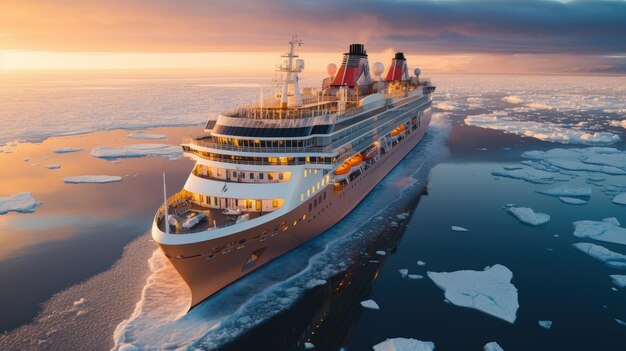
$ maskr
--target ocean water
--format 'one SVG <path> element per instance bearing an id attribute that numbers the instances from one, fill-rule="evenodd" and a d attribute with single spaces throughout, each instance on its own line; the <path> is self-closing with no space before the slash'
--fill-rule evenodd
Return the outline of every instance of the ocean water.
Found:
<path id="1" fill-rule="evenodd" d="M 348 217 L 332 229 L 231 286 L 185 315 L 189 297 L 186 287 L 146 234 L 154 209 L 159 206 L 161 170 L 168 172 L 168 189 L 181 188 L 192 162 L 157 158 L 124 159 L 118 164 L 91 157 L 88 150 L 96 146 L 154 142 L 176 144 L 183 135 L 198 133 L 198 127 L 162 127 L 148 131 L 167 135 L 166 141 L 128 139 L 128 131 L 113 129 L 151 126 L 150 112 L 137 113 L 131 126 L 121 112 L 119 121 L 101 128 L 94 121 L 82 121 L 91 128 L 111 131 L 46 139 L 41 143 L 6 144 L 1 161 L 14 166 L 0 172 L 0 197 L 27 190 L 44 203 L 33 213 L 0 215 L 0 279 L 16 282 L 1 287 L 0 302 L 5 313 L 0 319 L 5 333 L 0 336 L 0 349 L 141 349 L 302 350 L 306 341 L 323 350 L 366 350 L 388 338 L 403 337 L 435 342 L 437 350 L 480 349 L 488 342 L 496 341 L 506 350 L 590 349 L 621 350 L 626 346 L 626 328 L 615 320 L 626 320 L 625 290 L 612 284 L 609 274 L 624 274 L 572 247 L 572 243 L 589 242 L 626 255 L 624 245 L 573 236 L 573 221 L 613 217 L 626 224 L 626 208 L 610 202 L 617 193 L 626 191 L 626 176 L 550 168 L 549 173 L 567 180 L 539 184 L 493 175 L 493 170 L 525 168 L 523 151 L 585 148 L 590 145 L 553 143 L 502 131 L 464 125 L 465 117 L 506 111 L 511 120 L 558 124 L 567 132 L 606 132 L 621 139 L 610 146 L 623 153 L 626 130 L 619 122 L 626 119 L 623 79 L 607 77 L 568 77 L 449 75 L 432 77 L 438 87 L 435 119 L 426 138 Z M 499 263 L 513 271 L 512 283 L 518 290 L 520 307 L 512 324 L 479 311 L 446 303 L 443 291 L 426 276 L 428 271 L 482 270 Z M 174 79 L 145 84 L 154 96 L 166 95 L 172 109 L 162 114 L 182 117 L 196 108 L 199 121 L 162 124 L 203 123 L 208 109 L 200 103 L 185 106 L 195 81 Z M 588 204 L 576 207 L 535 191 L 562 185 L 592 188 Z M 506 211 L 505 204 L 524 206 L 551 215 L 550 223 L 537 227 L 524 225 Z M 122 175 L 121 183 L 72 185 L 62 183 L 62 177 L 84 174 L 86 168 L 95 174 Z M 238 93 L 238 101 L 255 100 L 257 82 L 220 82 Z M 52 149 L 64 146 L 83 147 L 86 151 L 73 154 L 53 154 Z M 6 139 L 38 140 L 48 135 L 23 129 L 25 135 Z M 229 105 L 217 95 L 226 91 L 212 85 L 201 93 Z M 99 89 L 102 101 L 116 101 L 114 89 Z M 359 302 L 373 298 L 381 310 L 363 309 Z M 402 278 L 400 268 L 425 277 L 413 280 Z M 23 110 L 25 106 L 2 105 L 0 113 Z M 62 162 L 60 170 L 47 170 L 44 164 Z M 552 320 L 550 330 L 539 327 L 538 320 Z M 468 232 L 451 231 L 451 225 L 467 228 Z"/>

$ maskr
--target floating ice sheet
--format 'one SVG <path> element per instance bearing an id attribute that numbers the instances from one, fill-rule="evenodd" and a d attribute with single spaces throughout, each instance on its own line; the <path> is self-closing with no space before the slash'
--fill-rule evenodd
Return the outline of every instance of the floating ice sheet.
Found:
<path id="1" fill-rule="evenodd" d="M 60 147 L 62 148 L 57 148 L 52 151 L 55 153 L 60 153 L 58 154 L 65 153 L 69 153 L 82 151 L 85 150 L 81 148 L 69 147 Z"/>
<path id="2" fill-rule="evenodd" d="M 558 173 L 548 171 L 540 170 L 534 168 L 528 167 L 519 167 L 521 168 L 510 170 L 505 169 L 497 170 L 493 170 L 491 175 L 524 180 L 536 184 L 549 184 L 555 181 L 564 181 L 569 180 L 572 178 Z"/>
<path id="3" fill-rule="evenodd" d="M 601 241 L 619 244 L 626 245 L 626 228 L 621 228 L 616 218 L 607 218 L 601 221 L 583 220 L 574 222 L 575 231 L 573 233 L 576 237 L 593 239 Z"/>
<path id="4" fill-rule="evenodd" d="M 435 343 L 428 341 L 423 341 L 415 339 L 409 338 L 395 338 L 391 339 L 388 339 L 380 343 L 373 346 L 374 351 L 433 351 L 435 348 Z"/>
<path id="5" fill-rule="evenodd" d="M 373 300 L 369 299 L 371 300 L 366 300 L 361 302 L 361 305 L 365 308 L 379 310 L 380 308 L 377 303 Z"/>
<path id="6" fill-rule="evenodd" d="M 610 275 L 610 277 L 613 281 L 614 284 L 620 287 L 626 287 L 626 275 Z"/>
<path id="7" fill-rule="evenodd" d="M 577 205 L 584 205 L 588 203 L 587 201 L 582 199 L 570 197 L 559 197 L 559 200 L 564 203 L 568 204 Z"/>
<path id="8" fill-rule="evenodd" d="M 571 245 L 586 253 L 597 260 L 603 262 L 609 266 L 615 268 L 626 269 L 626 256 L 612 251 L 607 249 L 607 248 L 589 243 L 582 243 L 577 243 Z"/>
<path id="9" fill-rule="evenodd" d="M 616 204 L 622 205 L 626 205 L 626 193 L 620 193 L 613 198 L 612 202 Z"/>
<path id="10" fill-rule="evenodd" d="M 505 112 L 496 112 L 492 114 L 487 114 L 467 116 L 463 122 L 467 125 L 490 129 L 498 130 L 534 138 L 545 141 L 556 142 L 567 144 L 596 145 L 610 145 L 620 141 L 620 137 L 614 134 L 607 132 L 603 132 L 583 131 L 566 127 L 558 124 L 530 121 L 516 121 Z"/>
<path id="11" fill-rule="evenodd" d="M 9 212 L 30 213 L 34 212 L 42 203 L 42 202 L 36 200 L 32 193 L 28 192 L 24 192 L 22 193 L 18 193 L 8 197 L 0 197 L 0 215 L 5 214 Z"/>
<path id="12" fill-rule="evenodd" d="M 469 230 L 463 227 L 457 226 L 451 226 L 451 230 L 453 231 L 460 232 L 465 232 L 469 231 Z"/>
<path id="13" fill-rule="evenodd" d="M 51 165 L 47 165 L 46 168 L 53 170 L 55 169 L 59 169 L 61 166 L 61 164 L 49 164 Z"/>
<path id="14" fill-rule="evenodd" d="M 504 351 L 502 347 L 496 342 L 494 341 L 495 342 L 490 342 L 484 345 L 483 351 Z"/>
<path id="15" fill-rule="evenodd" d="M 102 175 L 87 175 L 83 176 L 68 177 L 63 179 L 65 183 L 71 184 L 88 183 L 105 183 L 118 182 L 122 180 L 122 177 L 118 176 Z"/>
<path id="16" fill-rule="evenodd" d="M 559 186 L 555 187 L 549 189 L 537 190 L 538 193 L 553 196 L 578 197 L 589 197 L 592 193 L 592 189 L 587 187 L 573 187 L 568 185 Z"/>
<path id="17" fill-rule="evenodd" d="M 95 157 L 108 159 L 121 158 L 135 158 L 153 156 L 158 156 L 170 159 L 179 159 L 182 155 L 182 150 L 179 146 L 175 146 L 166 144 L 132 144 L 118 147 L 99 147 L 92 149 L 91 155 Z"/>
<path id="18" fill-rule="evenodd" d="M 562 149 L 558 148 L 545 151 L 528 151 L 523 153 L 522 157 L 533 160 L 540 161 L 542 164 L 564 170 L 596 172 L 612 175 L 626 175 L 626 153 L 615 148 L 601 147 L 589 147 L 585 148 Z"/>
<path id="19" fill-rule="evenodd" d="M 126 135 L 130 138 L 139 139 L 165 139 L 167 136 L 163 134 L 159 134 L 141 133 L 133 133 Z"/>
<path id="20" fill-rule="evenodd" d="M 517 218 L 520 221 L 526 224 L 534 226 L 538 226 L 549 222 L 550 218 L 549 214 L 533 212 L 535 211 L 531 208 L 525 207 L 518 207 L 512 206 L 507 209 L 507 211 Z"/>
<path id="21" fill-rule="evenodd" d="M 517 309 L 519 308 L 517 288 L 511 282 L 513 274 L 508 268 L 502 265 L 497 264 L 492 267 L 486 267 L 484 271 L 478 271 L 464 270 L 453 272 L 427 272 L 428 276 L 432 279 L 435 284 L 445 291 L 445 298 L 452 303 L 458 306 L 473 308 L 511 323 L 515 323 Z"/>
<path id="22" fill-rule="evenodd" d="M 540 326 L 545 329 L 550 329 L 552 325 L 552 321 L 548 320 L 541 320 L 539 321 L 538 322 L 539 326 Z"/>

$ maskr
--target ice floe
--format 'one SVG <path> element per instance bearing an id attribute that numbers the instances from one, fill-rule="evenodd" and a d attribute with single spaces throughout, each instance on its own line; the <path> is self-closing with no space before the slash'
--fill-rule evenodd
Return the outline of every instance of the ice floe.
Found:
<path id="1" fill-rule="evenodd" d="M 508 268 L 499 264 L 490 267 L 486 267 L 484 271 L 480 271 L 464 270 L 452 272 L 427 272 L 429 278 L 439 287 L 445 291 L 445 298 L 452 303 L 458 306 L 473 308 L 511 323 L 515 323 L 517 309 L 519 308 L 517 288 L 510 282 L 514 275 Z"/>
<path id="2" fill-rule="evenodd" d="M 85 299 L 84 297 L 78 300 L 73 302 L 74 307 L 75 306 L 79 306 L 84 304 L 86 300 Z"/>
<path id="3" fill-rule="evenodd" d="M 425 266 L 426 264 L 424 261 L 418 260 L 417 263 L 418 266 Z"/>
<path id="4" fill-rule="evenodd" d="M 439 102 L 434 105 L 434 107 L 445 111 L 452 111 L 457 109 L 458 107 L 447 101 L 442 101 L 444 102 Z"/>
<path id="5" fill-rule="evenodd" d="M 548 189 L 538 190 L 535 192 L 542 194 L 553 196 L 562 197 L 560 196 L 569 197 L 589 197 L 592 193 L 592 189 L 587 187 L 572 187 L 568 185 L 560 186 Z"/>
<path id="6" fill-rule="evenodd" d="M 22 193 L 18 193 L 11 196 L 5 197 L 0 197 L 0 215 L 5 214 L 9 212 L 30 213 L 34 212 L 43 202 L 36 200 L 32 193 L 28 192 L 24 192 Z"/>
<path id="7" fill-rule="evenodd" d="M 546 329 L 550 329 L 552 325 L 552 321 L 548 320 L 542 320 L 538 321 L 539 326 Z"/>
<path id="8" fill-rule="evenodd" d="M 578 205 L 584 205 L 588 203 L 587 201 L 582 199 L 570 197 L 559 197 L 558 199 L 562 202 L 567 204 Z"/>
<path id="9" fill-rule="evenodd" d="M 626 326 L 626 321 L 624 321 L 620 319 L 616 318 L 615 320 L 618 324 Z"/>
<path id="10" fill-rule="evenodd" d="M 408 269 L 400 269 L 398 270 L 402 277 L 403 278 L 405 278 L 408 274 Z"/>
<path id="11" fill-rule="evenodd" d="M 369 299 L 371 300 L 366 300 L 361 302 L 361 305 L 365 308 L 379 310 L 380 308 L 377 303 L 373 300 Z"/>
<path id="12" fill-rule="evenodd" d="M 507 209 L 507 211 L 517 218 L 520 221 L 526 224 L 534 226 L 538 226 L 549 222 L 550 218 L 549 214 L 533 212 L 535 211 L 531 208 L 525 207 L 518 207 L 512 206 Z"/>
<path id="13" fill-rule="evenodd" d="M 415 274 L 409 274 L 407 275 L 408 279 L 414 280 L 421 279 L 425 278 L 421 275 Z"/>
<path id="14" fill-rule="evenodd" d="M 622 228 L 616 218 L 607 218 L 601 221 L 584 220 L 573 222 L 575 229 L 573 234 L 577 237 L 584 238 L 588 238 L 611 243 L 626 245 L 626 228 Z"/>
<path id="15" fill-rule="evenodd" d="M 465 232 L 469 231 L 469 230 L 463 227 L 457 226 L 451 226 L 451 230 L 453 231 L 460 232 Z"/>
<path id="16" fill-rule="evenodd" d="M 620 141 L 620 137 L 614 134 L 607 132 L 602 132 L 584 131 L 567 128 L 563 125 L 531 121 L 516 121 L 505 112 L 495 112 L 492 114 L 472 115 L 465 118 L 464 122 L 466 125 L 489 129 L 493 129 L 539 139 L 539 140 L 569 144 L 596 145 L 610 145 Z"/>
<path id="17" fill-rule="evenodd" d="M 132 134 L 128 134 L 127 137 L 137 139 L 165 139 L 167 136 L 163 134 L 159 134 L 141 133 L 130 133 Z"/>
<path id="18" fill-rule="evenodd" d="M 85 150 L 81 148 L 69 147 L 60 147 L 62 148 L 57 148 L 52 151 L 55 153 L 59 153 L 57 154 L 65 153 L 69 153 L 82 151 Z"/>
<path id="19" fill-rule="evenodd" d="M 122 177 L 118 176 L 102 175 L 87 175 L 83 176 L 68 177 L 63 179 L 64 182 L 69 184 L 90 183 L 105 183 L 118 182 L 122 180 Z"/>
<path id="20" fill-rule="evenodd" d="M 504 351 L 502 347 L 496 342 L 494 341 L 495 342 L 490 342 L 484 345 L 483 350 L 484 351 Z"/>
<path id="21" fill-rule="evenodd" d="M 376 250 L 376 254 L 381 256 L 385 256 L 386 254 L 386 252 L 381 250 L 377 251 Z"/>
<path id="22" fill-rule="evenodd" d="M 409 338 L 395 338 L 391 339 L 388 339 L 380 343 L 373 346 L 374 351 L 433 351 L 435 348 L 435 343 L 428 341 L 423 341 L 415 339 Z"/>
<path id="23" fill-rule="evenodd" d="M 310 350 L 315 348 L 315 345 L 314 344 L 309 342 L 305 342 L 304 344 L 304 348 L 307 350 Z"/>
<path id="24" fill-rule="evenodd" d="M 616 120 L 611 120 L 610 122 L 609 120 L 609 125 L 619 127 L 626 128 L 626 120 L 620 120 L 622 121 Z"/>
<path id="25" fill-rule="evenodd" d="M 514 95 L 510 95 L 502 98 L 502 102 L 503 101 L 513 104 L 520 104 L 524 102 L 519 96 Z"/>
<path id="26" fill-rule="evenodd" d="M 182 155 L 182 150 L 179 146 L 175 146 L 166 144 L 132 144 L 118 147 L 97 147 L 92 150 L 91 155 L 95 157 L 107 159 L 122 158 L 135 158 L 153 156 L 158 156 L 170 159 L 179 159 Z"/>
<path id="27" fill-rule="evenodd" d="M 504 169 L 498 170 L 493 170 L 491 175 L 523 180 L 531 183 L 538 184 L 549 184 L 555 181 L 564 181 L 569 180 L 572 178 L 567 176 L 549 171 L 539 170 L 534 168 L 528 167 L 522 167 L 517 169 L 511 170 Z"/>
<path id="28" fill-rule="evenodd" d="M 626 205 L 626 193 L 620 193 L 613 198 L 612 202 L 616 204 L 622 205 Z"/>
<path id="29" fill-rule="evenodd" d="M 613 175 L 626 175 L 626 153 L 615 148 L 601 147 L 590 147 L 586 148 L 564 149 L 557 148 L 546 151 L 528 151 L 523 153 L 522 157 L 533 160 L 540 161 L 543 165 L 556 168 L 562 170 L 595 172 Z"/>
<path id="30" fill-rule="evenodd" d="M 49 164 L 51 165 L 47 165 L 46 168 L 53 170 L 55 169 L 59 169 L 61 166 L 61 164 Z"/>
<path id="31" fill-rule="evenodd" d="M 602 246 L 597 245 L 589 243 L 582 243 L 577 243 L 571 245 L 586 253 L 597 260 L 603 262 L 609 266 L 615 268 L 626 269 L 626 256 L 612 251 Z"/>
<path id="32" fill-rule="evenodd" d="M 613 281 L 614 284 L 620 287 L 626 287 L 626 275 L 610 275 L 610 277 Z"/>

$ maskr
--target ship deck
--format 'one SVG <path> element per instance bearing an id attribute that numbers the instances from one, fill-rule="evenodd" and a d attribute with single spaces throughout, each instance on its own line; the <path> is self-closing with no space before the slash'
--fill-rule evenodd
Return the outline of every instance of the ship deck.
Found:
<path id="1" fill-rule="evenodd" d="M 269 212 L 242 211 L 238 214 L 225 214 L 223 209 L 219 209 L 206 207 L 190 201 L 189 203 L 173 207 L 171 205 L 169 210 L 170 222 L 170 234 L 182 234 L 195 233 L 230 226 L 236 224 L 239 217 L 248 214 L 248 221 L 268 213 Z M 161 212 L 157 220 L 157 225 L 160 231 L 165 232 L 165 222 L 164 217 Z M 197 224 L 187 227 L 183 224 L 193 220 L 196 216 L 207 217 L 199 220 Z M 174 218 L 177 224 L 172 224 Z"/>

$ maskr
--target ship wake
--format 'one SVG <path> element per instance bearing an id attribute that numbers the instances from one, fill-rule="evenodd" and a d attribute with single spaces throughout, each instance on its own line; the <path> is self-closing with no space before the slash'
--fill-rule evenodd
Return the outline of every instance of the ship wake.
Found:
<path id="1" fill-rule="evenodd" d="M 447 156 L 446 141 L 450 131 L 450 124 L 443 114 L 434 114 L 429 130 L 423 141 L 372 191 L 354 211 L 332 228 L 303 246 L 295 249 L 231 285 L 186 314 L 191 297 L 188 289 L 169 262 L 160 251 L 155 250 L 149 262 L 151 271 L 135 309 L 128 319 L 118 325 L 113 336 L 115 343 L 114 350 L 214 349 L 224 345 L 275 315 L 287 309 L 302 296 L 305 291 L 317 285 L 325 284 L 326 280 L 347 268 L 374 237 L 383 229 L 393 225 L 403 200 L 417 196 L 426 183 L 430 169 Z"/>

